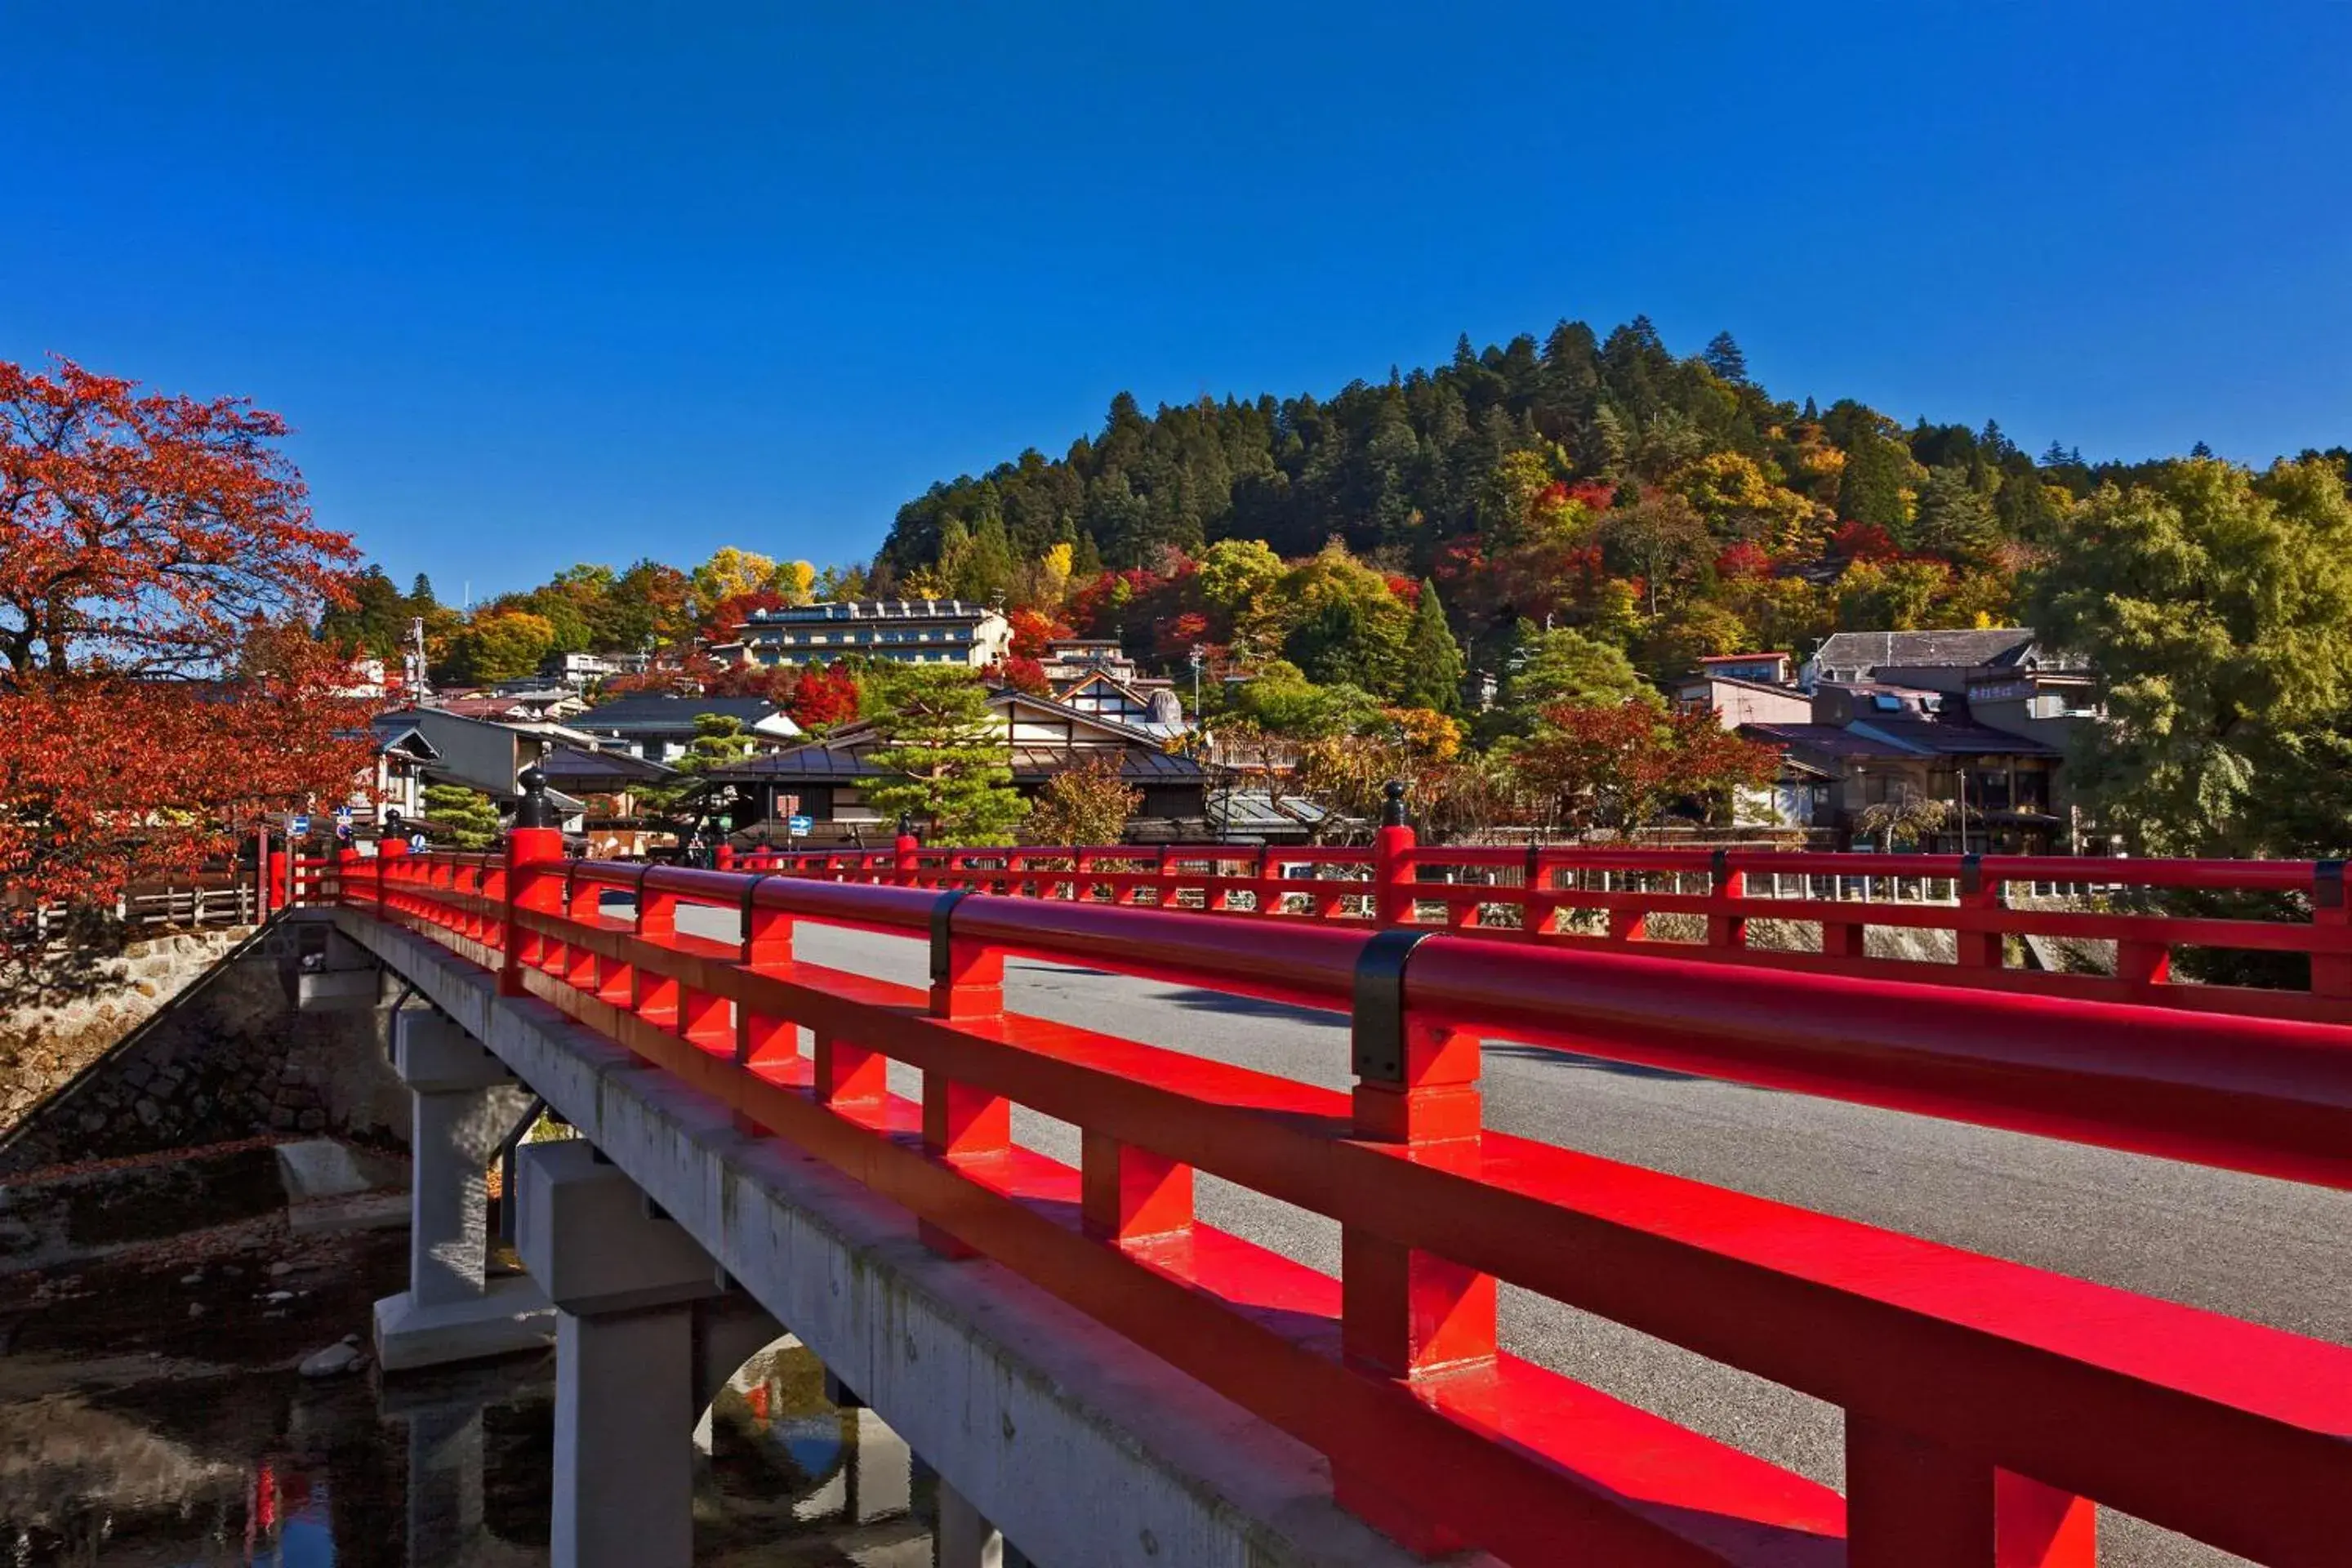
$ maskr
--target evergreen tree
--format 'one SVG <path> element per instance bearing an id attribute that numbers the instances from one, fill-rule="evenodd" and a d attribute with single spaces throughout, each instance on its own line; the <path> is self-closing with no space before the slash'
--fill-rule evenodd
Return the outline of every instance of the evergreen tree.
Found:
<path id="1" fill-rule="evenodd" d="M 426 574 L 419 572 L 414 577 L 409 597 L 414 613 L 421 614 L 438 605 L 431 581 Z"/>
<path id="2" fill-rule="evenodd" d="M 907 816 L 926 828 L 929 842 L 940 845 L 1008 844 L 1012 826 L 1028 814 L 1029 805 L 1013 789 L 1007 742 L 983 686 L 961 667 L 905 665 L 877 668 L 874 673 L 875 728 L 882 742 L 866 760 L 891 779 L 865 788 L 866 802 L 887 820 Z"/>
<path id="3" fill-rule="evenodd" d="M 1736 386 L 1748 384 L 1748 371 L 1744 354 L 1728 331 L 1717 333 L 1709 342 L 1702 355 L 1703 363 L 1721 379 Z"/>
<path id="4" fill-rule="evenodd" d="M 1906 462 L 1900 447 L 1875 433 L 1866 431 L 1855 437 L 1846 450 L 1846 461 L 1841 476 L 1836 506 L 1841 519 L 1896 531 L 1906 526 L 1902 491 Z"/>
<path id="5" fill-rule="evenodd" d="M 488 795 L 460 784 L 428 784 L 424 793 L 425 819 L 439 837 L 461 851 L 484 849 L 499 842 L 502 826 L 497 807 Z"/>
<path id="6" fill-rule="evenodd" d="M 1450 627 L 1433 580 L 1421 580 L 1418 602 L 1405 637 L 1402 675 L 1397 695 L 1400 704 L 1453 713 L 1459 710 L 1465 667 L 1463 653 Z"/>
<path id="7" fill-rule="evenodd" d="M 1939 553 L 1957 561 L 1980 557 L 1998 536 L 1999 523 L 1990 502 L 1971 485 L 1966 471 L 1953 467 L 1940 467 L 1931 469 L 1919 493 L 1916 517 L 1911 530 L 1913 547 Z"/>

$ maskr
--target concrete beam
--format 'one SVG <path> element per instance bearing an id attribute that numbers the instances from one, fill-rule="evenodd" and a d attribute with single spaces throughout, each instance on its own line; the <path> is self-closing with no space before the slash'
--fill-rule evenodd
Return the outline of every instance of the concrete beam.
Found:
<path id="1" fill-rule="evenodd" d="M 419 1093 L 461 1093 L 512 1085 L 515 1076 L 484 1042 L 445 1013 L 421 1008 L 404 1008 L 394 1015 L 393 1027 L 393 1059 L 395 1071 L 406 1087 Z"/>
<path id="2" fill-rule="evenodd" d="M 1406 1568 L 1419 1560 L 1333 1504 L 1328 1468 L 1320 1457 L 1043 1292 L 987 1261 L 950 1263 L 924 1248 L 906 1214 L 786 1143 L 736 1132 L 728 1111 L 535 1000 L 498 998 L 493 978 L 424 937 L 341 910 L 342 927 L 476 1034 L 649 1194 L 740 1285 L 777 1316 L 1003 1535 L 1044 1563 L 1149 1567 L 1282 1568 L 1290 1564 Z"/>
<path id="3" fill-rule="evenodd" d="M 518 1151 L 518 1252 L 531 1277 L 562 1311 L 577 1315 L 611 1314 L 712 1299 L 725 1290 L 725 1276 L 705 1250 L 677 1225 L 650 1212 L 646 1196 L 625 1172 L 600 1160 L 591 1144 L 576 1138 L 531 1145 Z"/>

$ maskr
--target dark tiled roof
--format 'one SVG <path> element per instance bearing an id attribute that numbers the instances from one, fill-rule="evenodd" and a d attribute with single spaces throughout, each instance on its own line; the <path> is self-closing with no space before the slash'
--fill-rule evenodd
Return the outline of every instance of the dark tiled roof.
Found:
<path id="1" fill-rule="evenodd" d="M 572 727 L 594 732 L 692 731 L 697 717 L 708 714 L 737 718 L 747 727 L 779 712 L 779 705 L 767 698 L 678 696 L 653 693 L 632 694 L 599 705 L 567 721 Z"/>
<path id="2" fill-rule="evenodd" d="M 2034 646 L 2037 634 L 2031 628 L 1962 629 L 1836 633 L 1825 640 L 1813 656 L 1826 668 L 1874 670 L 1889 668 L 1970 668 L 2014 663 Z"/>
<path id="3" fill-rule="evenodd" d="M 1768 744 L 1799 748 L 1829 757 L 1881 758 L 1915 758 L 1918 753 L 1895 742 L 1856 733 L 1839 725 L 1752 723 L 1739 726 L 1739 732 Z"/>
<path id="4" fill-rule="evenodd" d="M 715 781 L 771 782 L 781 780 L 821 782 L 852 780 L 880 775 L 880 771 L 869 766 L 858 752 L 824 745 L 807 745 L 783 750 L 711 772 L 704 776 Z"/>
<path id="5" fill-rule="evenodd" d="M 1164 784 L 1196 782 L 1205 778 L 1205 771 L 1192 758 L 1144 748 L 1127 748 L 1121 753 L 1121 776 L 1129 781 Z M 1108 748 L 1070 749 L 1044 746 L 1014 747 L 1010 763 L 1016 778 L 1034 778 L 1051 775 L 1087 760 Z"/>
<path id="6" fill-rule="evenodd" d="M 1865 721 L 1869 729 L 1921 752 L 1945 755 L 1987 754 L 2054 758 L 2062 753 L 2048 744 L 1968 721 L 1949 719 L 1928 721 L 1913 718 L 1872 715 Z"/>
<path id="7" fill-rule="evenodd" d="M 676 776 L 676 771 L 660 763 L 619 752 L 593 752 L 572 746 L 557 746 L 550 749 L 540 763 L 551 782 L 581 787 L 596 787 L 584 782 L 590 780 L 614 780 L 637 783 L 658 782 Z"/>

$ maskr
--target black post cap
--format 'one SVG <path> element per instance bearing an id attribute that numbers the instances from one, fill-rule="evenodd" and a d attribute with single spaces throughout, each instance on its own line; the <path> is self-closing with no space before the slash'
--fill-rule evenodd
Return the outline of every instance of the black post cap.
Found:
<path id="1" fill-rule="evenodd" d="M 377 830 L 378 840 L 404 840 L 407 836 L 403 814 L 396 808 L 387 808 L 380 815 Z"/>
<path id="2" fill-rule="evenodd" d="M 513 821 L 514 828 L 551 828 L 559 826 L 552 805 L 546 794 L 546 776 L 540 767 L 533 765 L 523 770 L 518 778 L 523 793 Z"/>
<path id="3" fill-rule="evenodd" d="M 1405 798 L 1407 787 L 1403 781 L 1391 779 L 1385 785 L 1381 822 L 1383 826 L 1401 826 L 1406 824 Z"/>
<path id="4" fill-rule="evenodd" d="M 917 836 L 916 826 L 910 815 L 903 813 L 897 825 L 897 832 L 900 837 L 911 837 Z"/>

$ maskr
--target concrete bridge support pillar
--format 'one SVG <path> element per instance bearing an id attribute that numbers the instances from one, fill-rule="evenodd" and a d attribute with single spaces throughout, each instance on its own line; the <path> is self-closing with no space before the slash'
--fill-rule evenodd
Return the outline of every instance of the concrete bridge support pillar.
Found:
<path id="1" fill-rule="evenodd" d="M 385 1371 L 394 1372 L 542 1348 L 554 1332 L 554 1313 L 541 1290 L 525 1277 L 487 1278 L 487 1165 L 528 1106 L 531 1097 L 513 1081 L 501 1063 L 448 1016 L 425 1010 L 403 1010 L 394 1018 L 394 1068 L 413 1093 L 410 1289 L 374 1305 L 374 1338 L 377 1359 Z"/>
<path id="2" fill-rule="evenodd" d="M 687 1568 L 692 1545 L 693 1432 L 706 1389 L 696 1304 L 715 1300 L 726 1289 L 722 1272 L 682 1228 L 655 1212 L 634 1183 L 580 1140 L 530 1146 L 518 1158 L 519 1247 L 527 1268 L 558 1308 L 557 1399 L 551 1556 L 553 1568 Z"/>
<path id="3" fill-rule="evenodd" d="M 937 1486 L 936 1561 L 939 1568 L 1011 1568 L 1015 1558 L 1009 1554 L 1001 1533 L 968 1500 L 942 1478 Z"/>

